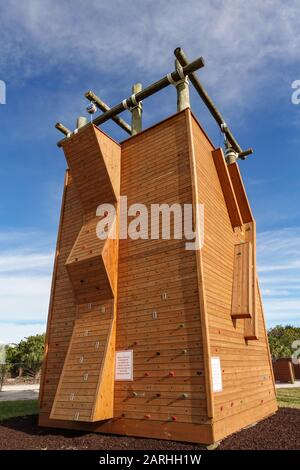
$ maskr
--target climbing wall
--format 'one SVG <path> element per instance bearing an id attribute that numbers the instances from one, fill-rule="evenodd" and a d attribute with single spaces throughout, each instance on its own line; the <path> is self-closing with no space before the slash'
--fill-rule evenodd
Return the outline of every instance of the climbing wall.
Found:
<path id="1" fill-rule="evenodd" d="M 216 150 L 188 108 L 119 144 L 90 124 L 63 143 L 72 183 L 64 199 L 47 334 L 47 349 L 41 389 L 40 425 L 204 443 L 211 443 L 276 411 L 274 385 L 256 269 L 256 228 L 237 164 L 227 166 L 221 149 Z M 116 210 L 115 228 L 118 233 L 120 194 L 127 197 L 127 205 L 142 203 L 150 210 L 151 204 L 204 204 L 204 247 L 200 250 L 186 250 L 186 239 L 164 239 L 160 236 L 150 239 L 151 223 L 148 224 L 148 235 L 138 239 L 124 238 L 102 241 L 95 235 L 99 218 L 95 210 L 101 202 L 113 204 Z M 178 220 L 171 214 L 171 233 L 180 226 Z M 126 357 L 123 363 L 115 358 Z"/>
<path id="2" fill-rule="evenodd" d="M 67 259 L 65 266 L 76 302 L 76 312 L 73 330 L 57 389 L 50 416 L 51 419 L 92 422 L 113 417 L 113 400 L 114 378 L 113 374 L 115 341 L 116 301 L 118 242 L 117 237 L 100 240 L 97 235 L 97 224 L 100 218 L 95 216 L 98 205 L 102 203 L 111 203 L 116 209 L 115 220 L 110 228 L 111 232 L 116 231 L 117 219 L 117 205 L 119 194 L 120 164 L 120 151 L 119 146 L 91 125 L 86 132 L 77 134 L 73 140 L 66 143 L 64 150 L 83 210 L 83 224 Z"/>
<path id="3" fill-rule="evenodd" d="M 255 224 L 239 171 L 236 163 L 227 166 L 221 149 L 215 150 L 196 120 L 192 120 L 194 149 L 196 161 L 199 199 L 205 204 L 205 242 L 201 253 L 203 265 L 203 278 L 206 296 L 206 310 L 208 318 L 209 330 L 210 356 L 219 358 L 222 376 L 222 389 L 212 393 L 214 418 L 213 422 L 215 441 L 248 425 L 277 410 L 273 376 L 262 306 L 257 277 L 256 264 Z M 236 257 L 244 257 L 243 262 L 237 261 Z"/>
<path id="4" fill-rule="evenodd" d="M 116 381 L 115 388 L 115 414 L 124 433 L 141 435 L 145 433 L 161 437 L 180 435 L 183 440 L 193 439 L 193 435 L 201 435 L 204 440 L 208 440 L 210 420 L 207 415 L 206 381 L 203 348 L 203 333 L 200 315 L 200 304 L 197 273 L 196 252 L 185 250 L 185 240 L 120 240 L 117 336 L 117 350 L 133 349 L 134 381 Z M 127 195 L 129 205 L 138 201 L 150 208 L 150 204 L 191 204 L 193 200 L 187 125 L 184 113 L 129 140 L 122 145 L 122 170 L 121 193 Z M 171 217 L 171 230 L 174 230 L 175 219 Z"/>

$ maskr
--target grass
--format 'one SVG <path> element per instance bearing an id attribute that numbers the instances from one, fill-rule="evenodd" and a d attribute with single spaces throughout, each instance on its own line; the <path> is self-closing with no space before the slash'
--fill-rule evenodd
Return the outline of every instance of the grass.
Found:
<path id="1" fill-rule="evenodd" d="M 285 407 L 296 408 L 300 409 L 300 388 L 278 388 L 276 392 L 278 404 L 279 407 Z"/>
<path id="2" fill-rule="evenodd" d="M 21 400 L 17 401 L 4 401 L 0 402 L 0 421 L 10 418 L 21 416 L 32 415 L 38 413 L 38 404 L 37 400 Z"/>

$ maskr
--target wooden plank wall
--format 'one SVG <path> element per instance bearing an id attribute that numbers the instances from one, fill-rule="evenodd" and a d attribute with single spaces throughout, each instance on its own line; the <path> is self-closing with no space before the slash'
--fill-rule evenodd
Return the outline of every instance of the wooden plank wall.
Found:
<path id="1" fill-rule="evenodd" d="M 128 196 L 128 204 L 140 202 L 148 206 L 152 203 L 191 203 L 194 197 L 192 188 L 198 188 L 197 200 L 205 204 L 205 244 L 200 256 L 194 251 L 185 251 L 184 240 L 120 240 L 116 337 L 116 350 L 133 349 L 134 381 L 115 382 L 114 401 L 114 419 L 96 423 L 70 422 L 62 420 L 49 420 L 49 415 L 62 366 L 73 327 L 75 315 L 75 302 L 65 267 L 65 263 L 82 225 L 82 212 L 77 194 L 69 179 L 64 206 L 62 228 L 58 246 L 61 251 L 56 268 L 48 335 L 48 350 L 44 383 L 41 394 L 42 405 L 40 423 L 52 426 L 208 443 L 221 438 L 275 411 L 276 403 L 260 294 L 256 296 L 258 341 L 246 342 L 244 336 L 244 320 L 232 320 L 231 315 L 234 245 L 244 240 L 244 235 L 239 228 L 233 228 L 212 154 L 213 146 L 190 111 L 186 110 L 131 138 L 122 143 L 121 176 L 121 194 Z M 205 363 L 211 355 L 221 357 L 223 391 L 214 394 L 210 401 L 209 369 Z M 247 208 L 240 208 L 241 195 L 235 194 L 242 217 L 251 215 Z M 196 182 L 191 171 L 191 150 L 195 158 Z M 204 305 L 209 324 L 208 331 L 204 331 L 203 314 Z M 213 420 L 208 417 L 209 401 L 213 404 Z"/>
<path id="2" fill-rule="evenodd" d="M 117 334 L 117 350 L 133 349 L 134 359 L 134 382 L 115 382 L 115 415 L 128 420 L 139 420 L 141 431 L 146 420 L 167 423 L 174 419 L 173 428 L 169 431 L 175 440 L 178 427 L 186 423 L 200 424 L 208 422 L 204 370 L 199 298 L 196 270 L 196 257 L 194 251 L 186 251 L 182 240 L 134 240 L 120 240 Z M 182 113 L 125 142 L 122 146 L 121 194 L 128 196 L 128 205 L 139 202 L 148 206 L 152 203 L 192 203 L 191 179 L 187 141 L 186 115 Z M 157 320 L 152 317 L 154 310 L 157 315 Z M 186 441 L 190 432 L 187 428 Z M 127 422 L 128 429 L 132 426 Z"/>
<path id="3" fill-rule="evenodd" d="M 233 283 L 232 300 L 231 316 L 233 319 L 248 318 L 253 316 L 253 289 L 255 289 L 255 283 L 253 286 L 253 278 L 257 275 L 253 276 L 253 264 L 252 245 L 250 241 L 245 243 L 237 244 L 234 247 Z"/>
<path id="4" fill-rule="evenodd" d="M 46 341 L 45 357 L 41 382 L 40 399 L 40 411 L 42 416 L 44 414 L 49 416 L 51 409 L 71 337 L 74 325 L 76 310 L 76 302 L 73 293 L 73 291 L 66 268 L 66 261 L 82 226 L 83 220 L 83 213 L 78 194 L 69 171 L 67 171 L 62 204 L 60 225 L 57 244 L 55 265 L 53 274 L 52 289 L 50 301 Z"/>
<path id="5" fill-rule="evenodd" d="M 83 226 L 68 258 L 66 264 L 69 276 L 77 302 L 77 310 L 73 332 L 51 412 L 50 419 L 61 419 L 92 422 L 113 417 L 114 378 L 112 373 L 108 373 L 108 368 L 114 369 L 115 326 L 116 308 L 116 284 L 118 265 L 118 239 L 100 241 L 96 233 L 97 218 L 96 213 L 99 204 L 111 203 L 116 210 L 120 187 L 120 163 L 121 149 L 119 145 L 91 124 L 65 142 L 63 148 L 84 212 Z M 108 273 L 106 266 L 107 259 L 110 264 Z M 114 213 L 114 226 L 118 222 Z M 92 358 L 96 351 L 96 359 Z"/>
<path id="6" fill-rule="evenodd" d="M 232 320 L 231 315 L 234 245 L 243 240 L 243 235 L 239 229 L 233 230 L 227 208 L 222 189 L 212 155 L 213 147 L 195 119 L 193 119 L 193 134 L 197 165 L 199 200 L 205 204 L 205 239 L 202 254 L 207 307 L 209 318 L 210 342 L 211 354 L 220 357 L 223 377 L 223 391 L 214 393 L 214 427 L 215 439 L 219 439 L 225 435 L 251 423 L 255 419 L 260 419 L 277 409 L 272 373 L 260 296 L 256 300 L 259 341 L 246 342 L 244 338 L 244 320 Z"/>

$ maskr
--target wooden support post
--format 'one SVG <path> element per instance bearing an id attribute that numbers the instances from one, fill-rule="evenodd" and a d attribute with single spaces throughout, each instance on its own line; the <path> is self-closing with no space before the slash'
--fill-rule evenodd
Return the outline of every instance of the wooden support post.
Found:
<path id="1" fill-rule="evenodd" d="M 194 86 L 197 92 L 206 105 L 211 114 L 214 118 L 220 127 L 226 122 L 212 100 L 196 75 L 194 70 L 189 76 L 191 82 Z M 250 155 L 254 151 L 251 149 L 247 149 L 244 153 L 228 127 L 226 127 L 224 131 L 228 140 L 231 144 L 234 149 L 239 155 L 241 159 L 245 159 L 245 156 Z M 179 47 L 173 51 L 176 57 L 183 68 L 185 68 L 189 63 L 188 59 L 186 55 L 182 49 Z"/>
<path id="2" fill-rule="evenodd" d="M 65 126 L 61 123 L 60 124 L 59 122 L 55 124 L 55 128 L 61 132 L 66 136 L 70 135 L 73 132 L 70 130 Z"/>
<path id="3" fill-rule="evenodd" d="M 132 115 L 131 124 L 131 134 L 132 136 L 137 134 L 137 133 L 141 132 L 142 128 L 142 102 L 139 102 L 136 106 L 132 107 L 131 111 Z M 141 83 L 137 83 L 132 86 L 132 92 L 134 95 L 142 90 L 142 85 Z"/>
<path id="4" fill-rule="evenodd" d="M 168 74 L 164 77 L 151 85 L 143 89 L 139 92 L 134 95 L 132 95 L 115 106 L 111 108 L 100 116 L 98 116 L 92 121 L 94 125 L 98 126 L 102 124 L 110 119 L 112 119 L 125 110 L 131 108 L 148 97 L 172 84 L 174 85 L 180 79 L 191 74 L 200 68 L 204 66 L 204 59 L 200 57 L 189 64 L 183 67 L 181 73 L 176 70 Z M 64 141 L 63 139 L 56 144 L 61 147 Z"/>
<path id="5" fill-rule="evenodd" d="M 81 116 L 77 118 L 77 123 L 76 127 L 79 128 L 80 128 L 86 125 L 88 121 L 87 122 L 87 117 L 83 117 Z"/>
<path id="6" fill-rule="evenodd" d="M 180 80 L 176 86 L 177 94 L 177 112 L 179 112 L 185 109 L 190 107 L 189 90 L 188 79 L 186 76 L 184 79 Z M 177 58 L 175 61 L 175 69 L 178 70 L 182 70 L 182 67 Z"/>

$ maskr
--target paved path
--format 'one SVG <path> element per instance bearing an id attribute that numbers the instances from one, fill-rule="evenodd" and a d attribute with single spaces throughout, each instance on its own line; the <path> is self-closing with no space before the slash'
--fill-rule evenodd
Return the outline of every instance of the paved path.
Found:
<path id="1" fill-rule="evenodd" d="M 300 388 L 300 380 L 296 380 L 294 384 L 288 383 L 276 383 L 276 388 Z"/>
<path id="2" fill-rule="evenodd" d="M 39 384 L 30 385 L 26 384 L 22 384 L 18 385 L 5 385 L 0 393 L 0 402 L 4 401 L 29 400 L 38 399 L 39 389 Z"/>

